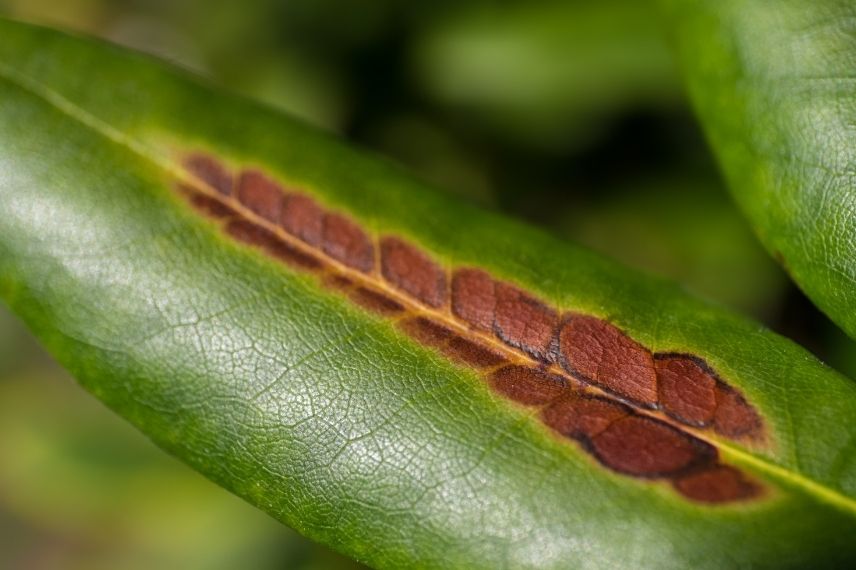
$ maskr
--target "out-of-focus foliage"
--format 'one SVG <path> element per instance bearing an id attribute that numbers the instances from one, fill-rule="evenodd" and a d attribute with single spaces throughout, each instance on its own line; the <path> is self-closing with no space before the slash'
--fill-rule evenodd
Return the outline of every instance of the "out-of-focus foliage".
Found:
<path id="1" fill-rule="evenodd" d="M 430 29 L 417 43 L 417 71 L 430 93 L 443 101 L 475 114 L 487 124 L 507 132 L 510 136 L 550 148 L 570 144 L 581 145 L 610 122 L 611 117 L 629 108 L 670 108 L 681 99 L 680 86 L 667 45 L 660 32 L 656 13 L 647 2 L 637 0 L 557 1 L 514 3 L 507 6 L 486 5 L 466 6 Z"/>
<path id="2" fill-rule="evenodd" d="M 539 224 L 638 267 L 674 277 L 704 295 L 754 315 L 806 345 L 837 368 L 856 376 L 856 358 L 851 344 L 795 291 L 752 238 L 724 192 L 686 105 L 658 27 L 655 8 L 642 0 L 594 0 L 489 2 L 478 0 L 419 2 L 381 0 L 0 0 L 0 12 L 9 16 L 91 33 L 166 57 L 211 77 L 212 81 L 291 112 L 395 158 L 449 190 Z M 65 568 L 131 567 L 134 561 L 147 561 L 140 567 L 224 568 L 237 556 L 252 555 L 256 567 L 339 567 L 322 552 L 167 458 L 86 396 L 58 371 L 4 313 L 0 328 L 0 568 L 26 560 L 30 568 L 51 568 L 59 555 Z M 183 500 L 160 504 L 150 500 L 156 485 L 172 488 Z M 37 494 L 44 468 L 64 475 L 53 480 L 54 495 Z M 194 549 L 177 543 L 176 536 L 205 542 L 209 549 Z M 48 497 L 58 502 L 56 511 L 43 512 Z M 218 552 L 221 559 L 187 559 Z M 7 460 L 15 453 L 29 462 Z"/>

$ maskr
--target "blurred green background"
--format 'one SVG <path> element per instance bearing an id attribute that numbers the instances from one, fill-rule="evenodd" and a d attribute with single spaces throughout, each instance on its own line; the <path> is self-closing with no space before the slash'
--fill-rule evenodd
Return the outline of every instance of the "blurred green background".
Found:
<path id="1" fill-rule="evenodd" d="M 843 372 L 856 376 L 856 356 L 850 343 L 788 281 L 783 272 L 764 253 L 730 201 L 686 101 L 653 5 L 643 0 L 480 1 L 330 0 L 0 0 L 0 13 L 23 20 L 90 33 L 163 57 L 211 78 L 216 83 L 286 111 L 405 164 L 446 191 L 541 226 L 643 270 L 670 276 L 703 297 L 747 313 L 800 343 Z M 87 395 L 45 355 L 17 321 L 0 307 L 0 569 L 112 569 L 349 568 L 357 565 L 303 539 L 170 458 Z"/>

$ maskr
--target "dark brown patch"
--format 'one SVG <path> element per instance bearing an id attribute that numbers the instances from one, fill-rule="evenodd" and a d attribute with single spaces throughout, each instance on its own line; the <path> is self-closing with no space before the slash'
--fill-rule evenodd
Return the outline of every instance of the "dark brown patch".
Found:
<path id="1" fill-rule="evenodd" d="M 321 262 L 315 257 L 295 249 L 278 238 L 273 232 L 244 220 L 233 220 L 227 224 L 226 229 L 227 233 L 236 239 L 243 242 L 260 248 L 272 256 L 294 267 L 309 270 L 316 270 L 322 267 Z"/>
<path id="2" fill-rule="evenodd" d="M 466 268 L 455 271 L 452 280 L 452 310 L 455 315 L 477 329 L 485 331 L 492 331 L 493 327 L 496 302 L 495 283 L 488 273 L 478 269 Z"/>
<path id="3" fill-rule="evenodd" d="M 716 392 L 717 380 L 706 366 L 693 357 L 680 355 L 659 355 L 654 358 L 658 383 L 659 403 L 665 413 L 685 423 L 698 426 L 707 426 L 712 421 L 716 410 Z"/>
<path id="4" fill-rule="evenodd" d="M 227 224 L 226 231 L 232 237 L 242 242 L 261 248 L 266 248 L 278 240 L 275 234 L 266 229 L 245 220 L 235 220 Z"/>
<path id="5" fill-rule="evenodd" d="M 456 360 L 468 365 L 479 368 L 491 368 L 503 363 L 507 360 L 504 357 L 491 349 L 459 336 L 455 336 L 448 343 L 443 350 L 447 355 Z"/>
<path id="6" fill-rule="evenodd" d="M 384 316 L 392 316 L 400 313 L 405 310 L 404 306 L 395 300 L 376 290 L 365 287 L 358 287 L 351 292 L 350 297 L 357 304 L 364 308 Z"/>
<path id="7" fill-rule="evenodd" d="M 631 339 L 610 323 L 594 317 L 578 315 L 570 315 L 562 325 L 558 340 L 558 350 L 560 363 L 569 372 L 595 384 L 634 401 L 653 407 L 657 402 L 657 380 L 654 368 L 652 355 L 647 349 Z"/>
<path id="8" fill-rule="evenodd" d="M 286 194 L 283 203 L 280 224 L 286 231 L 313 246 L 317 246 L 322 243 L 324 211 L 312 198 L 298 194 Z"/>
<path id="9" fill-rule="evenodd" d="M 693 500 L 706 503 L 723 503 L 749 499 L 758 496 L 761 490 L 756 484 L 750 481 L 738 470 L 732 467 L 721 465 L 714 465 L 703 470 L 685 476 L 675 481 L 673 485 L 682 495 Z"/>
<path id="10" fill-rule="evenodd" d="M 413 317 L 400 322 L 398 325 L 404 332 L 416 340 L 431 346 L 440 346 L 446 342 L 453 334 L 451 330 L 441 324 L 424 317 Z"/>
<path id="11" fill-rule="evenodd" d="M 381 254 L 381 268 L 383 276 L 395 287 L 405 292 L 416 299 L 431 307 L 441 307 L 445 302 L 447 294 L 446 275 L 442 268 L 416 247 L 396 237 L 383 237 L 380 244 Z"/>
<path id="12" fill-rule="evenodd" d="M 194 208 L 201 213 L 206 216 L 218 219 L 225 219 L 233 217 L 237 215 L 235 211 L 227 205 L 216 199 L 189 189 L 187 192 L 189 201 Z"/>
<path id="13" fill-rule="evenodd" d="M 659 420 L 637 415 L 629 415 L 611 423 L 602 431 L 589 440 L 590 447 L 601 462 L 614 470 L 639 477 L 660 477 L 679 473 L 711 460 L 717 455 L 715 449 L 708 444 Z"/>
<path id="14" fill-rule="evenodd" d="M 612 423 L 632 413 L 628 407 L 599 397 L 580 396 L 562 400 L 554 404 L 544 411 L 542 417 L 547 425 L 563 435 L 586 441 L 600 433 Z"/>
<path id="15" fill-rule="evenodd" d="M 274 223 L 279 223 L 280 219 L 283 201 L 283 190 L 279 185 L 257 170 L 246 170 L 241 173 L 238 183 L 237 196 L 239 202 L 258 215 Z"/>
<path id="16" fill-rule="evenodd" d="M 562 377 L 546 373 L 531 367 L 516 365 L 510 365 L 496 371 L 490 375 L 489 382 L 496 391 L 517 402 L 526 405 L 541 405 L 549 403 L 562 395 L 566 387 L 566 381 Z"/>
<path id="17" fill-rule="evenodd" d="M 324 252 L 344 264 L 363 272 L 370 272 L 374 265 L 374 248 L 368 236 L 359 226 L 349 219 L 338 214 L 328 214 L 324 217 L 322 243 Z"/>
<path id="18" fill-rule="evenodd" d="M 756 436 L 760 435 L 761 420 L 755 411 L 737 391 L 719 381 L 716 391 L 717 406 L 713 422 L 715 431 L 723 435 L 733 438 L 737 438 L 745 436 Z"/>
<path id="19" fill-rule="evenodd" d="M 352 280 L 345 276 L 333 273 L 332 274 L 328 273 L 323 276 L 322 283 L 326 287 L 339 291 L 346 291 L 351 288 L 354 284 Z"/>
<path id="20" fill-rule="evenodd" d="M 199 153 L 195 153 L 188 156 L 183 163 L 185 168 L 195 176 L 222 195 L 228 196 L 231 194 L 234 181 L 231 173 L 224 165 L 209 155 Z"/>
<path id="21" fill-rule="evenodd" d="M 550 348 L 558 322 L 558 313 L 540 301 L 513 286 L 498 282 L 496 286 L 496 302 L 494 328 L 496 335 L 507 344 L 520 349 L 542 362 L 549 362 Z"/>

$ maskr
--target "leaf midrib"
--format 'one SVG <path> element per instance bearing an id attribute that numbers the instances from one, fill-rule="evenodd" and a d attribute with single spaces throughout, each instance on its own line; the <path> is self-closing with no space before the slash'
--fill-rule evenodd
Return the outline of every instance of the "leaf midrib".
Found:
<path id="1" fill-rule="evenodd" d="M 130 151 L 151 163 L 155 167 L 168 173 L 178 181 L 198 187 L 200 181 L 175 163 L 166 159 L 146 145 L 101 119 L 93 115 L 48 86 L 24 74 L 5 63 L 0 62 L 0 78 L 52 106 L 73 120 L 88 128 L 99 135 Z M 682 424 L 677 424 L 683 429 L 723 451 L 728 455 L 754 467 L 759 470 L 802 489 L 808 494 L 856 517 L 856 500 L 811 478 L 775 463 L 765 458 L 754 455 L 741 448 L 720 440 L 713 440 L 707 435 L 698 433 Z M 495 340 L 491 339 L 491 346 L 500 346 Z M 605 393 L 609 398 L 616 399 L 613 394 Z M 405 298 L 396 293 L 396 300 Z M 425 313 L 425 308 L 419 306 L 418 310 Z M 507 347 L 501 346 L 504 352 L 510 351 Z M 377 283 L 371 280 L 370 285 L 376 287 Z M 515 359 L 519 359 L 520 355 L 514 352 Z M 412 302 L 405 299 L 410 306 Z M 660 416 L 653 416 L 660 420 Z"/>

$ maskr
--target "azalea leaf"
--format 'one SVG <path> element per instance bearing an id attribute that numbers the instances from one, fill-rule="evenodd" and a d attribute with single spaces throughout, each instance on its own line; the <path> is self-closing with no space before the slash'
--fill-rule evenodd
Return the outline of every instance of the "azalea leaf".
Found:
<path id="1" fill-rule="evenodd" d="M 692 298 L 669 283 L 638 274 L 532 228 L 454 200 L 416 181 L 396 166 L 358 151 L 270 110 L 225 94 L 152 60 L 101 43 L 5 21 L 0 32 L 0 295 L 84 386 L 163 447 L 214 480 L 302 533 L 376 567 L 599 567 L 683 568 L 845 566 L 856 560 L 852 537 L 856 529 L 856 386 L 792 343 L 739 316 Z"/>
<path id="2" fill-rule="evenodd" d="M 852 76 L 856 42 L 853 3 L 836 1 L 806 2 L 787 0 L 773 3 L 761 1 L 665 0 L 689 89 L 711 143 L 729 180 L 732 193 L 768 250 L 782 264 L 805 293 L 850 336 L 856 338 L 856 224 L 852 215 L 856 203 L 852 172 L 856 114 Z"/>

